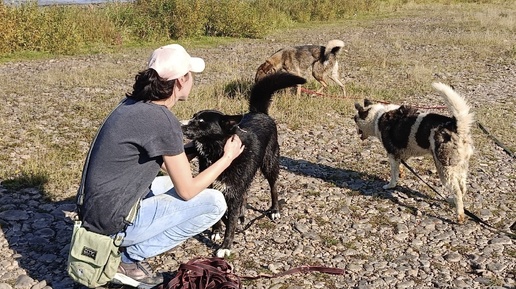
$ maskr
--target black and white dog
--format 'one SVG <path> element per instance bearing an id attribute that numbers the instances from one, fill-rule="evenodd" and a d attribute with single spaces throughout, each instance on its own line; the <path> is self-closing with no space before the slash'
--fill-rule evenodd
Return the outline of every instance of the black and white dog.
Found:
<path id="1" fill-rule="evenodd" d="M 395 105 L 374 104 L 366 99 L 363 107 L 358 103 L 354 103 L 357 111 L 354 120 L 358 128 L 358 132 L 363 140 L 370 136 L 377 137 L 381 142 L 388 153 L 391 170 L 391 178 L 389 184 L 385 185 L 384 189 L 394 188 L 398 180 L 400 162 L 414 156 L 419 156 L 428 154 L 432 155 L 442 183 L 455 198 L 456 208 L 459 224 L 465 221 L 463 202 L 463 197 L 466 193 L 466 183 L 468 171 L 469 160 L 473 153 L 473 144 L 470 129 L 474 121 L 470 108 L 465 100 L 449 86 L 441 83 L 432 83 L 433 87 L 441 93 L 448 109 L 452 112 L 452 117 L 433 113 L 423 113 L 412 107 Z"/>
<path id="2" fill-rule="evenodd" d="M 244 150 L 216 180 L 212 186 L 222 191 L 229 206 L 225 218 L 225 230 L 224 241 L 216 253 L 218 257 L 229 256 L 238 220 L 243 221 L 247 192 L 259 168 L 270 185 L 272 204 L 270 210 L 270 217 L 274 220 L 280 217 L 276 184 L 279 174 L 279 148 L 276 122 L 267 114 L 273 93 L 278 90 L 306 83 L 305 78 L 286 73 L 279 73 L 269 75 L 255 83 L 251 91 L 249 103 L 249 112 L 242 115 L 227 115 L 217 110 L 205 110 L 195 113 L 192 119 L 182 126 L 183 132 L 186 137 L 194 142 L 199 161 L 199 170 L 203 171 L 223 155 L 225 141 L 234 134 L 238 135 L 245 146 Z M 213 228 L 212 239 L 218 239 L 222 224 L 220 220 Z"/>

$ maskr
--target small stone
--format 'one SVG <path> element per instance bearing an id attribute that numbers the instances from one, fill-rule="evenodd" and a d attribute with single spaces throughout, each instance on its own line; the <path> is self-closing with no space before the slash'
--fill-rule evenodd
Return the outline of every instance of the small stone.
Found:
<path id="1" fill-rule="evenodd" d="M 444 256 L 445 259 L 450 262 L 459 262 L 461 259 L 461 255 L 459 253 L 455 252 L 452 252 Z"/>
<path id="2" fill-rule="evenodd" d="M 25 289 L 29 288 L 34 284 L 34 280 L 30 277 L 27 275 L 22 275 L 17 278 L 16 283 L 14 287 L 16 289 Z"/>
<path id="3" fill-rule="evenodd" d="M 8 221 L 23 221 L 28 219 L 29 218 L 29 214 L 25 211 L 21 210 L 8 210 L 6 211 L 0 212 L 0 219 L 2 219 Z"/>

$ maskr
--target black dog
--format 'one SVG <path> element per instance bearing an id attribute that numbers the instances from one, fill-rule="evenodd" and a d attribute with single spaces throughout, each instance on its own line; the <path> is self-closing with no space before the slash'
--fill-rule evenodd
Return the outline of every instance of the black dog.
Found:
<path id="1" fill-rule="evenodd" d="M 218 257 L 229 256 L 238 219 L 243 221 L 247 192 L 258 169 L 260 169 L 270 185 L 272 202 L 270 210 L 270 216 L 273 220 L 279 218 L 279 209 L 276 183 L 279 173 L 279 148 L 276 123 L 268 114 L 268 110 L 273 93 L 278 90 L 306 83 L 305 78 L 286 73 L 278 73 L 269 75 L 258 82 L 252 87 L 249 103 L 249 113 L 241 115 L 227 115 L 217 110 L 205 110 L 195 113 L 193 117 L 187 124 L 183 125 L 183 132 L 185 136 L 194 142 L 199 162 L 199 170 L 202 171 L 223 156 L 225 141 L 234 134 L 238 135 L 245 146 L 244 150 L 216 180 L 212 186 L 222 191 L 228 205 L 225 221 L 226 229 L 223 243 L 216 253 Z M 218 239 L 222 224 L 220 220 L 213 228 L 212 239 Z"/>

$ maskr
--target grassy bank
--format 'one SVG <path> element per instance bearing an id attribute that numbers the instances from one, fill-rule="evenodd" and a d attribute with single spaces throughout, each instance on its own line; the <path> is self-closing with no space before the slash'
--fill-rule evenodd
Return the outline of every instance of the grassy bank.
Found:
<path id="1" fill-rule="evenodd" d="M 336 21 L 358 16 L 391 12 L 410 3 L 429 3 L 494 2 L 477 0 L 423 0 L 419 1 L 395 0 L 374 1 L 370 0 L 299 0 L 295 1 L 283 0 L 254 0 L 250 1 L 232 0 L 137 0 L 133 2 L 110 2 L 100 5 L 64 5 L 38 6 L 36 1 L 15 5 L 0 4 L 0 60 L 59 54 L 69 55 L 115 51 L 125 47 L 139 46 L 143 44 L 165 42 L 171 39 L 210 37 L 260 38 L 274 30 L 287 28 L 297 24 L 318 21 Z"/>
<path id="2" fill-rule="evenodd" d="M 36 52 L 54 54 L 66 54 L 91 53 L 116 50 L 121 47 L 138 45 L 144 43 L 206 36 L 248 38 L 260 38 L 273 30 L 288 27 L 296 23 L 304 23 L 314 21 L 330 21 L 347 17 L 351 15 L 378 11 L 385 3 L 381 1 L 353 0 L 336 0 L 332 1 L 304 0 L 295 1 L 277 0 L 255 0 L 251 1 L 231 0 L 139 0 L 132 2 L 111 2 L 101 5 L 56 5 L 39 7 L 36 2 L 28 2 L 15 7 L 0 3 L 0 42 L 0 55 L 7 57 L 17 53 Z M 395 5 L 400 1 L 395 0 L 387 6 Z"/>
<path id="3" fill-rule="evenodd" d="M 306 22 L 270 32 L 265 39 L 244 39 L 200 36 L 180 39 L 210 64 L 197 83 L 190 100 L 175 107 L 173 112 L 181 119 L 187 118 L 200 108 L 216 108 L 228 113 L 238 113 L 246 110 L 246 97 L 257 65 L 278 47 L 286 44 L 323 43 L 332 37 L 344 38 L 346 44 L 345 52 L 340 56 L 342 76 L 346 78 L 348 93 L 353 96 L 416 104 L 436 105 L 438 101 L 428 97 L 431 93 L 430 82 L 436 78 L 451 84 L 481 85 L 495 81 L 502 82 L 494 69 L 500 67 L 512 67 L 516 59 L 516 20 L 516 8 L 514 3 L 484 4 L 473 3 L 443 4 L 383 2 L 390 9 L 327 22 Z M 151 48 L 141 48 L 124 41 L 110 53 L 100 53 L 102 44 L 83 47 L 85 55 L 71 56 L 54 56 L 47 60 L 11 62 L 3 65 L 0 87 L 0 124 L 2 128 L 0 163 L 0 181 L 9 188 L 40 187 L 50 199 L 58 200 L 73 196 L 79 182 L 83 162 L 92 137 L 103 119 L 131 86 L 136 72 L 142 68 Z M 284 96 L 276 97 L 270 112 L 284 129 L 301 130 L 307 127 L 336 125 L 345 127 L 353 112 L 353 100 L 322 98 L 305 95 L 297 97 L 286 91 Z M 514 149 L 514 104 L 509 98 L 499 102 L 494 97 L 486 104 L 472 99 L 477 117 L 492 133 Z M 48 7 L 42 9 L 62 9 L 64 16 L 66 9 L 105 11 L 119 4 L 103 7 Z M 475 140 L 481 153 L 484 145 L 491 141 L 480 137 Z M 328 94 L 338 95 L 339 89 L 332 87 Z M 156 40 L 152 40 L 166 44 L 170 39 Z M 141 42 L 148 46 L 153 46 L 152 42 Z M 75 17 L 62 17 L 71 21 Z M 315 88 L 313 81 L 308 87 Z M 127 31 L 121 34 L 127 38 Z"/>

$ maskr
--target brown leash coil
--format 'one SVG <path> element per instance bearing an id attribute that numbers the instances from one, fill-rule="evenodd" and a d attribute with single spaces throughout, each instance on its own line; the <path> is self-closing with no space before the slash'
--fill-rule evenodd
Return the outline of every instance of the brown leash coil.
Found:
<path id="1" fill-rule="evenodd" d="M 266 274 L 262 274 L 255 276 L 239 276 L 233 273 L 233 268 L 225 259 L 216 257 L 209 258 L 199 257 L 191 260 L 185 264 L 181 264 L 173 278 L 169 281 L 159 286 L 158 289 L 242 289 L 241 280 L 254 280 L 262 278 L 275 278 L 296 273 L 303 273 L 318 272 L 337 275 L 342 275 L 345 273 L 344 269 L 320 266 L 302 266 L 290 269 L 280 273 L 272 275 Z"/>

